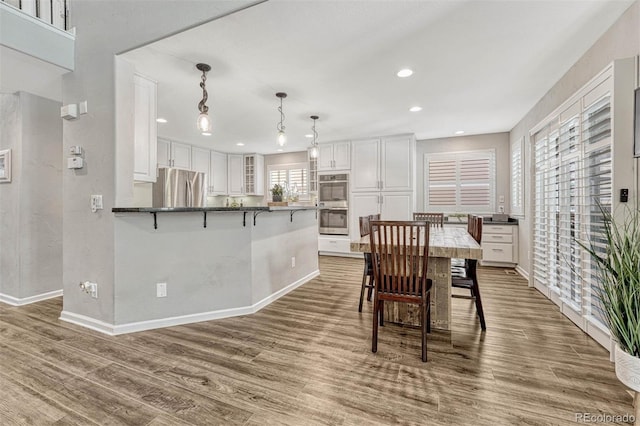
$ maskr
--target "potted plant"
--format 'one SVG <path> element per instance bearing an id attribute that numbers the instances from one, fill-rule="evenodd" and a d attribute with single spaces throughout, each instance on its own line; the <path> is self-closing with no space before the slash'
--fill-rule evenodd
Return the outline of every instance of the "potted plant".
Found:
<path id="1" fill-rule="evenodd" d="M 612 336 L 616 343 L 615 352 L 615 368 L 618 379 L 624 384 L 636 392 L 634 400 L 636 425 L 640 424 L 640 335 L 640 211 L 625 210 L 625 219 L 617 222 L 612 214 L 599 205 L 604 221 L 604 235 L 605 251 L 597 250 L 595 238 L 591 238 L 588 243 L 577 241 L 577 243 L 591 255 L 597 265 L 600 287 L 596 292 L 600 299 L 606 321 Z"/>
<path id="2" fill-rule="evenodd" d="M 276 184 L 272 187 L 271 191 L 272 195 L 272 201 L 277 202 L 281 202 L 282 200 L 283 192 L 283 188 L 280 184 Z"/>

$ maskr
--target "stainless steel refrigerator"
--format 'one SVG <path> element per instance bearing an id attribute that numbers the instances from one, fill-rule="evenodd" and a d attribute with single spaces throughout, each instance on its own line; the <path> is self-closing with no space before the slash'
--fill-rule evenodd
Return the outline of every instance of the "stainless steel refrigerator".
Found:
<path id="1" fill-rule="evenodd" d="M 153 207 L 204 207 L 206 203 L 206 174 L 201 172 L 197 172 L 171 168 L 159 168 L 157 180 L 153 185 Z"/>

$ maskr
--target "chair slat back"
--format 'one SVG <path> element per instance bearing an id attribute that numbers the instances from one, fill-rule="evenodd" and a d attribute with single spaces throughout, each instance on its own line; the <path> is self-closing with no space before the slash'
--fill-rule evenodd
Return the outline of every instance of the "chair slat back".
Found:
<path id="1" fill-rule="evenodd" d="M 424 297 L 426 290 L 426 282 L 428 261 L 429 229 L 427 223 L 423 221 L 375 221 L 371 223 L 370 241 L 372 257 L 378 261 L 373 262 L 376 289 L 381 295 L 388 294 L 400 296 L 413 296 Z"/>
<path id="2" fill-rule="evenodd" d="M 473 235 L 474 239 L 476 240 L 478 244 L 481 244 L 482 236 L 483 219 L 482 216 L 476 216 L 475 233 L 475 235 Z"/>
<path id="3" fill-rule="evenodd" d="M 430 223 L 430 226 L 442 227 L 444 222 L 444 213 L 440 213 L 418 212 L 413 212 L 413 221 L 426 221 Z"/>
<path id="4" fill-rule="evenodd" d="M 360 236 L 363 237 L 370 234 L 370 217 L 368 216 L 360 216 L 359 219 Z"/>

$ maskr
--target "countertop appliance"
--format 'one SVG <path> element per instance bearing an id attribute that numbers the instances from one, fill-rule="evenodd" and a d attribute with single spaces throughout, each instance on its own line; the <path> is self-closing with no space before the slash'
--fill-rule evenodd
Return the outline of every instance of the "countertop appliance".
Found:
<path id="1" fill-rule="evenodd" d="M 206 201 L 206 174 L 204 173 L 172 168 L 159 168 L 156 182 L 153 184 L 152 199 L 152 207 L 205 207 Z"/>

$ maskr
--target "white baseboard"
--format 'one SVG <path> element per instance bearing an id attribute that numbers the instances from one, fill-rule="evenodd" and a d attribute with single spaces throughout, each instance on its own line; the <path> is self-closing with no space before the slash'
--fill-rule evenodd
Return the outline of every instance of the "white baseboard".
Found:
<path id="1" fill-rule="evenodd" d="M 126 324 L 118 325 L 111 324 L 91 318 L 86 316 L 64 311 L 61 314 L 60 319 L 84 327 L 113 336 L 130 333 L 154 329 L 219 319 L 251 314 L 256 312 L 283 296 L 321 274 L 318 269 L 273 294 L 250 306 L 226 309 L 221 310 L 150 320 L 130 323 Z"/>
<path id="2" fill-rule="evenodd" d="M 55 290 L 49 292 L 24 298 L 18 298 L 8 295 L 0 293 L 0 302 L 2 302 L 14 306 L 21 306 L 53 298 L 59 297 L 63 295 L 63 290 Z"/>
<path id="3" fill-rule="evenodd" d="M 515 268 L 516 272 L 517 272 L 523 277 L 527 280 L 529 280 L 529 275 L 527 271 L 526 271 L 518 265 Z"/>

